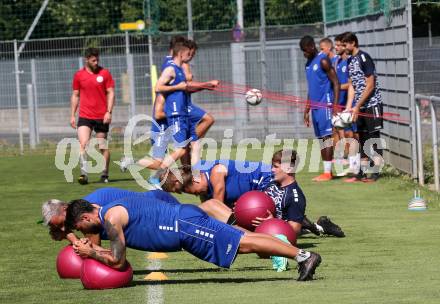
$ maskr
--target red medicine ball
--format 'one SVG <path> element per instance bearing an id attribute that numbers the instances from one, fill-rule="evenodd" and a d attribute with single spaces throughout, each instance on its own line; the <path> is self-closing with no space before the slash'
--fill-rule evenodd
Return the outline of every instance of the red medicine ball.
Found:
<path id="1" fill-rule="evenodd" d="M 67 279 L 65 278 L 74 279 L 79 279 L 81 274 L 81 268 L 83 263 L 83 259 L 75 253 L 72 246 L 68 245 L 62 249 L 59 253 L 57 257 L 56 264 L 57 271 L 60 278 Z"/>
<path id="2" fill-rule="evenodd" d="M 262 224 L 260 224 L 255 230 L 255 232 L 259 233 L 263 233 L 272 235 L 281 234 L 285 235 L 289 241 L 292 245 L 296 246 L 296 234 L 292 227 L 285 221 L 281 219 L 275 218 L 264 221 Z"/>
<path id="3" fill-rule="evenodd" d="M 133 276 L 133 272 L 132 268 L 129 263 L 124 271 L 119 271 L 90 258 L 84 260 L 83 265 L 81 271 L 81 281 L 85 289 L 105 289 L 118 288 L 126 286 L 132 281 Z"/>
<path id="4" fill-rule="evenodd" d="M 256 228 L 252 225 L 252 221 L 257 217 L 261 217 L 263 218 L 267 217 L 267 209 L 273 214 L 275 213 L 275 204 L 270 196 L 263 192 L 255 190 L 247 192 L 240 196 L 236 203 L 234 210 L 235 216 L 237 220 L 237 224 L 242 227 L 252 231 Z"/>

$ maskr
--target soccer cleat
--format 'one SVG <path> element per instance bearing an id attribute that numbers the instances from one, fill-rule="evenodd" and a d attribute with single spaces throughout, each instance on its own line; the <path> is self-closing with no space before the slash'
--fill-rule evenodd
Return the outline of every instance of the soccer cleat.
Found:
<path id="1" fill-rule="evenodd" d="M 323 173 L 318 176 L 314 178 L 313 177 L 313 181 L 320 182 L 326 181 L 330 181 L 332 178 L 332 177 L 331 173 Z"/>
<path id="2" fill-rule="evenodd" d="M 339 238 L 345 237 L 345 234 L 340 227 L 332 222 L 329 218 L 325 216 L 322 216 L 318 219 L 317 224 L 319 225 L 323 228 L 324 232 L 324 234 L 331 235 L 337 237 L 341 237 Z"/>
<path id="3" fill-rule="evenodd" d="M 134 164 L 134 160 L 131 158 L 127 157 L 123 156 L 125 157 L 122 157 L 119 164 L 121 172 L 126 172 L 128 168 L 128 166 Z"/>
<path id="4" fill-rule="evenodd" d="M 305 281 L 312 280 L 315 272 L 315 269 L 320 265 L 321 261 L 322 260 L 320 255 L 316 253 L 312 252 L 310 252 L 310 257 L 306 260 L 300 263 L 298 263 L 298 270 L 299 276 L 297 280 L 298 281 Z"/>
<path id="5" fill-rule="evenodd" d="M 336 174 L 338 175 L 335 176 L 340 177 L 344 177 L 351 173 L 351 169 L 349 168 L 346 169 Z"/>
<path id="6" fill-rule="evenodd" d="M 365 175 L 360 172 L 359 173 L 349 178 L 344 179 L 344 182 L 349 183 L 351 183 L 362 182 L 362 181 L 365 177 Z"/>
<path id="7" fill-rule="evenodd" d="M 78 179 L 79 184 L 84 185 L 88 184 L 88 179 L 87 175 L 80 175 L 80 177 Z"/>
<path id="8" fill-rule="evenodd" d="M 379 173 L 374 173 L 369 176 L 371 177 L 364 177 L 361 181 L 365 183 L 371 183 L 375 182 L 380 178 Z"/>
<path id="9" fill-rule="evenodd" d="M 101 175 L 100 180 L 101 183 L 108 183 L 109 181 L 109 176 L 107 175 Z"/>
<path id="10" fill-rule="evenodd" d="M 309 220 L 305 215 L 302 222 L 302 228 L 305 229 L 309 230 L 312 233 L 318 236 L 320 235 L 320 231 L 317 229 L 316 225 Z"/>

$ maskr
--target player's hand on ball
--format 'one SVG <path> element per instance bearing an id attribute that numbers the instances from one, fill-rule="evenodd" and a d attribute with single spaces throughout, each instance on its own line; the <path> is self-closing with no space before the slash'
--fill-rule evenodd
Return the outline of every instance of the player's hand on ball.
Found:
<path id="1" fill-rule="evenodd" d="M 84 258 L 90 256 L 93 249 L 92 246 L 91 242 L 87 239 L 82 238 L 82 239 L 79 240 L 73 243 L 73 248 L 75 252 L 75 253 Z"/>
<path id="2" fill-rule="evenodd" d="M 273 214 L 268 210 L 267 211 L 267 217 L 263 218 L 259 217 L 257 217 L 252 221 L 252 225 L 256 227 L 260 225 L 263 222 L 272 218 L 273 218 Z"/>

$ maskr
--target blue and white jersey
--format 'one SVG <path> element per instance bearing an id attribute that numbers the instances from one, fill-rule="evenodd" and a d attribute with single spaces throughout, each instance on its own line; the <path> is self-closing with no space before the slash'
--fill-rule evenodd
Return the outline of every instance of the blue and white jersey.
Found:
<path id="1" fill-rule="evenodd" d="M 266 188 L 269 183 L 273 180 L 273 175 L 271 171 L 271 165 L 266 164 L 259 162 L 240 161 L 228 160 L 217 160 L 210 163 L 206 162 L 204 163 L 204 167 L 201 171 L 205 176 L 208 182 L 208 187 L 207 198 L 212 198 L 213 196 L 214 189 L 210 179 L 212 170 L 215 165 L 220 164 L 224 165 L 227 169 L 227 174 L 225 178 L 225 188 L 224 203 L 229 206 L 232 207 L 241 195 L 252 190 L 257 190 L 261 191 Z"/>
<path id="2" fill-rule="evenodd" d="M 276 210 L 276 218 L 282 219 L 288 221 L 293 221 L 298 223 L 302 223 L 305 214 L 306 204 L 306 199 L 304 194 L 296 181 L 291 184 L 284 187 L 282 187 L 274 181 L 263 191 L 267 194 L 272 198 L 275 204 Z"/>
<path id="3" fill-rule="evenodd" d="M 170 204 L 162 200 L 156 199 L 137 197 L 127 197 L 110 203 L 99 208 L 99 218 L 104 228 L 105 217 L 109 209 L 118 206 L 122 206 L 128 211 L 129 221 L 123 230 L 127 247 L 140 250 L 166 252 L 178 251 L 181 249 L 179 233 L 177 221 L 182 204 Z M 108 239 L 107 231 L 104 229 L 101 232 L 101 239 Z"/>
<path id="4" fill-rule="evenodd" d="M 332 84 L 328 77 L 326 72 L 322 69 L 321 64 L 321 60 L 329 58 L 323 52 L 319 52 L 313 59 L 309 59 L 306 64 L 305 68 L 308 85 L 308 94 L 310 99 L 312 103 L 311 108 L 313 109 L 322 108 L 315 105 L 315 108 L 313 103 L 321 103 L 329 105 L 333 103 L 333 93 Z"/>
<path id="5" fill-rule="evenodd" d="M 348 62 L 348 60 L 338 56 L 338 58 L 335 63 L 335 66 L 336 74 L 341 85 L 344 84 L 348 83 L 349 79 Z M 343 90 L 341 89 L 339 93 L 339 104 L 345 106 L 347 102 L 347 90 Z"/>
<path id="6" fill-rule="evenodd" d="M 164 110 L 167 117 L 168 118 L 175 116 L 188 116 L 188 100 L 186 91 L 178 90 L 180 91 L 175 91 L 170 93 L 166 95 L 165 100 L 165 108 Z M 186 78 L 183 69 L 179 66 L 174 63 L 174 61 L 168 61 L 164 68 L 172 67 L 175 73 L 175 77 L 172 82 L 167 85 L 173 86 L 178 84 L 182 82 L 186 82 Z"/>
<path id="7" fill-rule="evenodd" d="M 353 56 L 348 59 L 348 64 L 349 76 L 351 80 L 354 90 L 355 94 L 354 101 L 357 103 L 359 100 L 366 87 L 366 77 L 374 76 L 374 89 L 372 93 L 365 102 L 362 106 L 362 108 L 369 108 L 378 104 L 382 104 L 382 97 L 381 97 L 379 85 L 374 63 L 371 57 L 365 52 L 359 50 L 357 54 Z"/>
<path id="8" fill-rule="evenodd" d="M 173 57 L 170 55 L 168 55 L 164 57 L 161 67 L 161 72 L 163 72 L 163 71 L 170 63 L 171 61 L 172 63 Z"/>

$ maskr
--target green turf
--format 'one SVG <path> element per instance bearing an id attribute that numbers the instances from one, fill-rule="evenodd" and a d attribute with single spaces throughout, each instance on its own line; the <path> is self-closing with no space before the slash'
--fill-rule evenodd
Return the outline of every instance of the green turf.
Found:
<path id="1" fill-rule="evenodd" d="M 298 174 L 298 179 L 308 199 L 307 214 L 314 219 L 321 215 L 327 215 L 342 226 L 347 235 L 346 239 L 324 238 L 309 236 L 299 240 L 299 246 L 319 252 L 323 258 L 323 264 L 318 268 L 314 282 L 299 283 L 294 280 L 297 276 L 295 269 L 280 274 L 272 271 L 268 260 L 257 259 L 255 255 L 239 256 L 230 270 L 218 269 L 213 265 L 200 261 L 186 253 L 172 253 L 169 259 L 162 261 L 162 271 L 171 279 L 162 285 L 165 303 L 377 303 L 440 303 L 440 261 L 439 200 L 437 195 L 424 190 L 423 195 L 428 199 L 429 212 L 412 212 L 407 210 L 407 202 L 411 198 L 414 184 L 397 177 L 384 178 L 375 184 L 344 185 L 340 180 L 317 184 L 310 181 L 313 173 Z M 129 250 L 128 257 L 135 271 L 133 287 L 114 290 L 98 291 L 85 291 L 78 280 L 59 280 L 55 268 L 55 259 L 58 251 L 65 243 L 51 241 L 45 227 L 35 224 L 41 217 L 40 213 L 41 203 L 48 198 L 58 198 L 66 200 L 80 197 L 103 185 L 95 183 L 84 186 L 66 183 L 62 173 L 55 168 L 53 154 L 0 158 L 1 175 L 0 238 L 2 245 L 0 256 L 0 303 L 146 303 L 150 284 L 141 279 L 149 272 L 145 270 L 148 264 L 143 252 Z M 125 174 L 121 173 L 112 164 L 112 186 L 136 190 L 142 190 Z M 178 197 L 185 202 L 196 202 L 195 198 L 186 195 Z M 259 158 L 257 152 L 248 156 L 254 159 Z M 93 175 L 91 181 L 97 180 L 99 176 Z"/>

